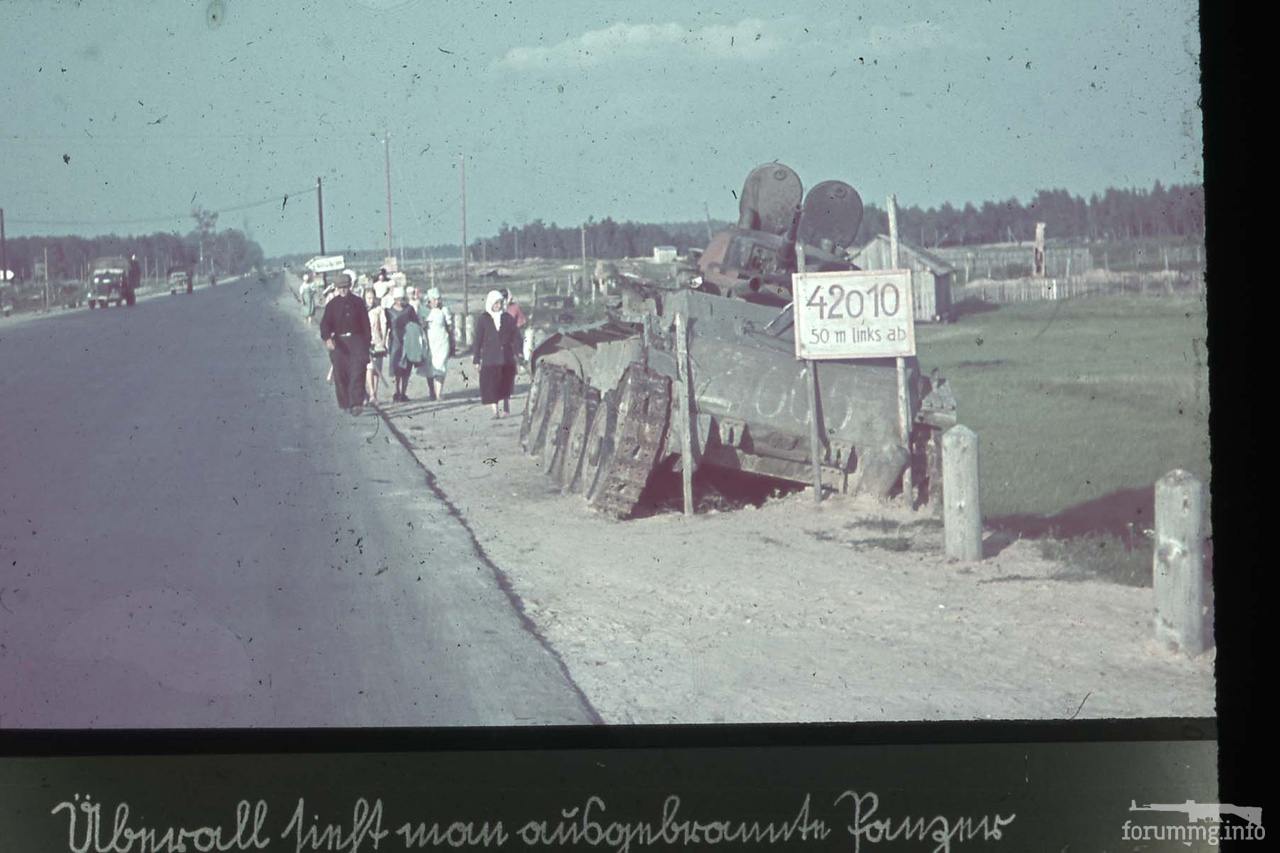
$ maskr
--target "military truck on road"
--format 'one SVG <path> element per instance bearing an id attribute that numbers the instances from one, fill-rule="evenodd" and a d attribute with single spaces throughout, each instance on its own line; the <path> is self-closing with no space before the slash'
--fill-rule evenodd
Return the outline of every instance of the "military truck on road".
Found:
<path id="1" fill-rule="evenodd" d="M 135 290 L 139 284 L 140 272 L 137 261 L 116 256 L 100 258 L 94 261 L 87 295 L 87 299 L 90 309 L 111 305 L 135 305 Z"/>

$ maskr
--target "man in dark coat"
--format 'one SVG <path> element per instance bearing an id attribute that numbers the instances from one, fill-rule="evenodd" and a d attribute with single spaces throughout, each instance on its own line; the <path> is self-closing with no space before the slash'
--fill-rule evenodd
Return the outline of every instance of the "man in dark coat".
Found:
<path id="1" fill-rule="evenodd" d="M 364 400 L 366 367 L 370 352 L 371 330 L 365 301 L 351 293 L 355 275 L 348 269 L 339 274 L 336 284 L 338 294 L 326 305 L 320 324 L 320 334 L 329 352 L 333 370 L 333 380 L 339 408 L 354 415 L 361 415 Z"/>

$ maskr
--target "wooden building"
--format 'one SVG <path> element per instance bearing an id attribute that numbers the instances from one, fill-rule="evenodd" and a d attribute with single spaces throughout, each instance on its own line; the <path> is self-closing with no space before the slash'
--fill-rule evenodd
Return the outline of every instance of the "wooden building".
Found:
<path id="1" fill-rule="evenodd" d="M 917 322 L 933 322 L 945 320 L 950 313 L 952 305 L 951 291 L 955 269 L 951 264 L 931 253 L 899 240 L 899 262 L 902 267 L 912 270 L 912 282 L 914 317 Z M 849 253 L 850 261 L 862 270 L 892 269 L 890 237 L 883 235 L 878 235 L 866 245 Z"/>

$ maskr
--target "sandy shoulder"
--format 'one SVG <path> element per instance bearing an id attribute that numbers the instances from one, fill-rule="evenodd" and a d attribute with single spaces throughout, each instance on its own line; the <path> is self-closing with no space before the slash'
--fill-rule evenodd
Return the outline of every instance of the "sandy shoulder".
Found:
<path id="1" fill-rule="evenodd" d="M 941 525 L 926 515 L 837 497 L 816 508 L 805 494 L 775 500 L 758 509 L 684 517 L 675 513 L 621 523 L 593 513 L 579 496 L 564 496 L 518 448 L 518 415 L 496 422 L 468 389 L 460 389 L 457 370 L 447 398 L 437 403 L 416 402 L 386 409 L 387 417 L 472 527 L 489 558 L 506 573 L 528 613 L 608 723 L 815 721 L 1170 716 L 1213 715 L 1213 654 L 1189 661 L 1163 650 L 1151 639 L 1152 591 L 1104 583 L 1050 580 L 1063 567 L 1041 558 L 1034 543 L 1015 543 L 987 561 L 962 566 L 944 561 Z"/>

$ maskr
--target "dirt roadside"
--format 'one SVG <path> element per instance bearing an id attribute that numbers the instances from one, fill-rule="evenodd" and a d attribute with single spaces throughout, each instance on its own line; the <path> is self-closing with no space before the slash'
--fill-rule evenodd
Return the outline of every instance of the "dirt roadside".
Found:
<path id="1" fill-rule="evenodd" d="M 520 450 L 517 438 L 523 386 L 518 385 L 511 418 L 496 421 L 478 401 L 474 370 L 466 359 L 453 362 L 445 398 L 425 403 L 425 381 L 414 377 L 408 404 L 383 405 L 384 420 L 470 526 L 489 559 L 504 573 L 524 610 L 608 724 L 1092 718 L 1214 715 L 1213 652 L 1188 660 L 1161 647 L 1152 638 L 1153 591 L 1100 582 L 1053 580 L 1066 567 L 1042 558 L 1035 543 L 1015 542 L 981 563 L 951 564 L 942 557 L 942 525 L 929 515 L 838 496 L 816 506 L 805 492 L 773 500 L 758 508 L 695 515 L 665 514 L 620 523 L 592 513 L 580 497 L 563 495 Z M 303 321 L 285 293 L 280 307 Z"/>

